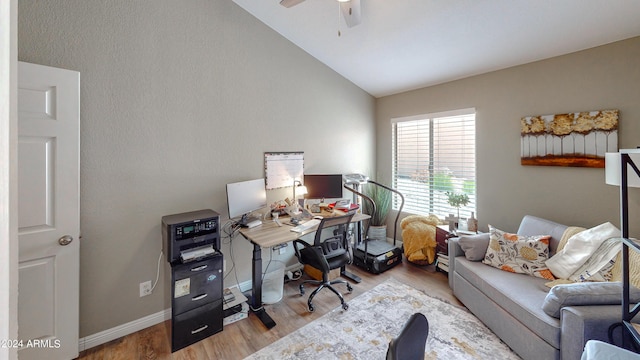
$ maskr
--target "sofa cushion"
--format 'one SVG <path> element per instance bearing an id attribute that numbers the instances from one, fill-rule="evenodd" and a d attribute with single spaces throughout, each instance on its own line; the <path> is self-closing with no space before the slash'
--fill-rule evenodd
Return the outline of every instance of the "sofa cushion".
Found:
<path id="1" fill-rule="evenodd" d="M 526 236 L 508 233 L 489 225 L 490 233 L 490 241 L 483 263 L 510 272 L 526 274 L 550 280 L 554 280 L 553 276 L 544 263 L 548 258 L 549 251 L 548 249 L 550 237 L 549 235 Z"/>
<path id="2" fill-rule="evenodd" d="M 621 304 L 622 294 L 622 284 L 619 282 L 588 282 L 584 283 L 567 284 L 554 286 L 547 295 L 541 307 L 545 313 L 556 318 L 560 318 L 560 311 L 562 307 L 580 305 L 617 305 Z M 640 289 L 634 287 L 630 287 L 630 301 L 634 303 L 640 302 Z"/>
<path id="3" fill-rule="evenodd" d="M 530 236 L 541 234 L 547 234 L 551 236 L 549 250 L 549 256 L 553 256 L 556 252 L 559 243 L 568 226 L 545 219 L 529 215 L 523 217 L 518 230 L 516 234 Z"/>
<path id="4" fill-rule="evenodd" d="M 479 262 L 471 262 L 464 257 L 460 256 L 455 258 L 455 272 L 474 286 L 537 335 L 556 348 L 560 348 L 560 320 L 550 316 L 542 310 L 542 304 L 549 290 L 544 284 L 547 280 L 521 274 L 515 274 L 497 269 Z"/>
<path id="5" fill-rule="evenodd" d="M 464 252 L 466 258 L 471 261 L 482 261 L 486 253 L 489 243 L 490 237 L 488 233 L 482 233 L 484 234 L 466 235 L 460 236 L 458 239 L 458 243 Z"/>

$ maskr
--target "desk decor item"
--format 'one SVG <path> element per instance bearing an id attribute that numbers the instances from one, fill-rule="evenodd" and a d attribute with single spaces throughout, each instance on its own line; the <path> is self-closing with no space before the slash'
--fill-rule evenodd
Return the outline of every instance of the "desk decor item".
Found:
<path id="1" fill-rule="evenodd" d="M 580 112 L 563 114 L 530 116 L 521 118 L 521 165 L 582 167 L 605 168 L 604 153 L 617 151 L 618 145 L 618 110 L 602 110 L 600 111 Z"/>
<path id="2" fill-rule="evenodd" d="M 471 216 L 468 218 L 467 223 L 467 231 L 474 233 L 477 233 L 478 228 L 478 224 L 477 220 L 474 216 L 474 212 L 471 212 Z"/>
<path id="3" fill-rule="evenodd" d="M 461 306 L 456 306 L 430 296 L 419 290 L 391 278 L 378 286 L 349 301 L 349 311 L 344 311 L 339 307 L 268 346 L 249 356 L 244 360 L 273 359 L 383 359 L 387 350 L 390 339 L 396 337 L 405 323 L 413 313 L 419 312 L 425 315 L 429 322 L 429 334 L 425 350 L 425 359 L 521 359 L 494 334 L 474 316 Z"/>

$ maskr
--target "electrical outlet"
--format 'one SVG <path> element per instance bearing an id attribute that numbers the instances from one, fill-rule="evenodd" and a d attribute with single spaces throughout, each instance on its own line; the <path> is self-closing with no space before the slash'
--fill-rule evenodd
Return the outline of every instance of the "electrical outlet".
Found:
<path id="1" fill-rule="evenodd" d="M 150 295 L 151 293 L 152 288 L 151 281 L 147 281 L 139 284 L 139 289 L 140 297 L 142 297 Z"/>

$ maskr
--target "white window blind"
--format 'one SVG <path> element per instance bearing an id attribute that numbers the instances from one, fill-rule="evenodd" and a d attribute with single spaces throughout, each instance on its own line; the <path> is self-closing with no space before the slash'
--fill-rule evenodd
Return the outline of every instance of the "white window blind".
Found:
<path id="1" fill-rule="evenodd" d="M 404 211 L 416 214 L 436 214 L 442 219 L 449 214 L 458 215 L 458 208 L 451 206 L 448 202 L 447 192 L 457 194 L 467 194 L 469 203 L 459 208 L 459 217 L 466 218 L 476 211 L 475 109 L 465 109 L 448 112 L 404 118 L 392 119 L 393 153 L 393 186 L 405 196 Z M 400 204 L 397 198 L 392 206 L 397 210 Z"/>

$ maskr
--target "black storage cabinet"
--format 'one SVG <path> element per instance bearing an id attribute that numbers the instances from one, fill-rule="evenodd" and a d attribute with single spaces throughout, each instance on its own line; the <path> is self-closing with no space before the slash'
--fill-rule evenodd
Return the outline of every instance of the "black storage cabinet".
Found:
<path id="1" fill-rule="evenodd" d="M 223 254 L 217 253 L 206 258 L 186 263 L 176 263 L 171 266 L 171 294 L 172 316 L 170 330 L 172 353 L 223 330 Z"/>

